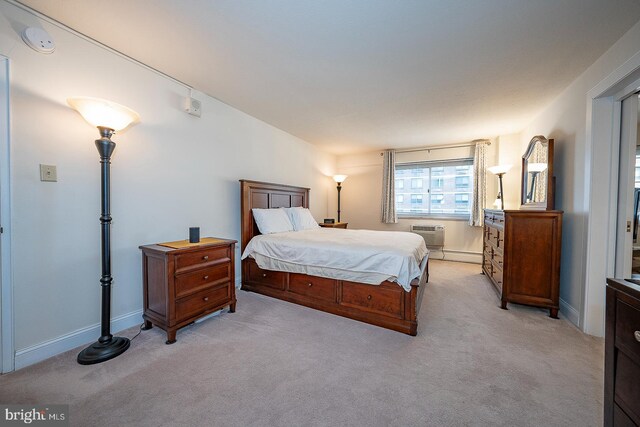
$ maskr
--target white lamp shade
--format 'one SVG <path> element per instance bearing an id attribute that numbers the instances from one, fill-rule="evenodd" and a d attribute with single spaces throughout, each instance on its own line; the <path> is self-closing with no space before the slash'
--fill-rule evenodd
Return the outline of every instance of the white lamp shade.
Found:
<path id="1" fill-rule="evenodd" d="M 139 114 L 125 106 L 103 99 L 88 97 L 74 97 L 67 99 L 67 103 L 81 114 L 84 119 L 93 126 L 109 128 L 115 131 L 120 131 L 133 123 L 137 123 L 140 119 Z"/>
<path id="2" fill-rule="evenodd" d="M 528 172 L 542 172 L 547 169 L 548 165 L 547 163 L 529 163 L 528 162 L 527 167 Z"/>
<path id="3" fill-rule="evenodd" d="M 336 183 L 341 183 L 345 181 L 347 177 L 347 175 L 334 175 L 333 178 Z"/>
<path id="4" fill-rule="evenodd" d="M 499 174 L 503 174 L 509 171 L 512 167 L 512 165 L 508 164 L 510 165 L 499 165 L 487 168 L 490 172 L 497 175 Z"/>

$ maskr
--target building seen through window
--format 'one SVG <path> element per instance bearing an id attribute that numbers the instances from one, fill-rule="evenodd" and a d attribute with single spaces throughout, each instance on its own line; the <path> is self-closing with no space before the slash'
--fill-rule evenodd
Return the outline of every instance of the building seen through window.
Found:
<path id="1" fill-rule="evenodd" d="M 395 180 L 396 196 L 396 210 L 399 216 L 449 216 L 468 217 L 471 209 L 473 170 L 473 159 L 464 159 L 455 161 L 415 163 L 409 164 L 396 164 Z"/>

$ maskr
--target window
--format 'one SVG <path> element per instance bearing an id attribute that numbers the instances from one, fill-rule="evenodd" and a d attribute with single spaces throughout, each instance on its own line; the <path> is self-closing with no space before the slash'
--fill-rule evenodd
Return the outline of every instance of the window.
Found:
<path id="1" fill-rule="evenodd" d="M 431 195 L 431 203 L 434 204 L 443 204 L 444 202 L 444 195 L 440 194 L 435 194 Z"/>
<path id="2" fill-rule="evenodd" d="M 457 193 L 459 194 L 455 194 L 455 199 L 456 207 L 467 205 L 469 202 L 469 194 L 463 194 Z"/>
<path id="3" fill-rule="evenodd" d="M 396 180 L 395 182 L 397 190 L 398 189 L 404 189 L 404 180 L 400 179 L 402 180 Z"/>
<path id="4" fill-rule="evenodd" d="M 470 177 L 468 176 L 456 176 L 455 179 L 455 183 L 456 189 L 461 189 L 468 188 L 470 185 Z"/>
<path id="5" fill-rule="evenodd" d="M 396 210 L 399 216 L 423 217 L 430 216 L 467 218 L 470 214 L 472 193 L 473 159 L 462 159 L 460 160 L 401 164 L 396 164 L 395 179 L 397 183 L 410 180 L 410 190 L 404 190 L 404 183 L 401 187 L 396 184 L 396 189 L 401 190 L 396 192 Z"/>

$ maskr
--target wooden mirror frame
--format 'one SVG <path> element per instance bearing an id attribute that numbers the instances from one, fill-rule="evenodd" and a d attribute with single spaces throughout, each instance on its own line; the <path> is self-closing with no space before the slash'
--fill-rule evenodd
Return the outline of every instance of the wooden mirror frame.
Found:
<path id="1" fill-rule="evenodd" d="M 555 177 L 553 173 L 554 149 L 554 139 L 548 139 L 541 135 L 537 135 L 532 138 L 525 153 L 522 157 L 521 201 L 521 209 L 554 210 L 555 206 L 554 200 L 554 196 Z M 547 171 L 546 196 L 544 202 L 527 202 L 528 170 L 528 161 L 532 154 L 537 143 L 546 144 L 548 148 L 547 159 Z"/>

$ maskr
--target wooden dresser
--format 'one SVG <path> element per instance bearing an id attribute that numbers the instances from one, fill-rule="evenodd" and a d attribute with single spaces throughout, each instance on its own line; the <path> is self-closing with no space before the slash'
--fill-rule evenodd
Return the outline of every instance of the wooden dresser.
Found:
<path id="1" fill-rule="evenodd" d="M 605 362 L 605 373 L 604 426 L 640 426 L 640 286 L 623 280 L 613 279 L 608 279 L 606 293 Z"/>
<path id="2" fill-rule="evenodd" d="M 234 256 L 236 240 L 212 239 L 216 242 L 176 249 L 158 244 L 141 246 L 143 271 L 144 328 L 149 330 L 154 324 L 167 332 L 167 345 L 176 342 L 176 331 L 204 316 L 228 306 L 231 313 L 236 311 Z"/>
<path id="3" fill-rule="evenodd" d="M 559 293 L 562 211 L 548 210 L 490 210 L 486 209 L 484 217 L 483 257 L 483 272 L 491 281 L 501 300 L 501 308 L 506 309 L 509 302 L 549 308 L 551 317 L 557 318 L 559 306 Z"/>

